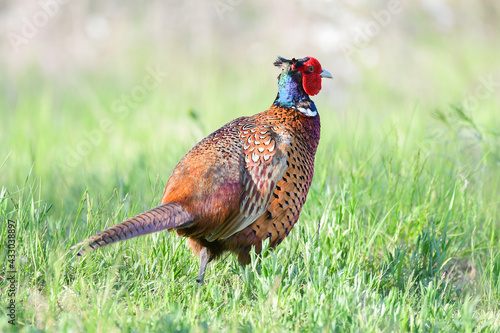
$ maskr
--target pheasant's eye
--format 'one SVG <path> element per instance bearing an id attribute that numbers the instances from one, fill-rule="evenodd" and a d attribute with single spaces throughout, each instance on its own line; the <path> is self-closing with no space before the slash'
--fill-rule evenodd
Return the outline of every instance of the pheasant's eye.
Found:
<path id="1" fill-rule="evenodd" d="M 308 66 L 308 71 L 310 72 L 314 72 L 314 67 L 312 66 Z"/>

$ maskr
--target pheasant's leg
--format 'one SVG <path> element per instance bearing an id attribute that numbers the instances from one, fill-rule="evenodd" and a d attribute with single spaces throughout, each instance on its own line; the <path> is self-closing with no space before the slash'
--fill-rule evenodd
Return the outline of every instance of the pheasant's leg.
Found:
<path id="1" fill-rule="evenodd" d="M 198 282 L 200 286 L 202 286 L 204 282 L 205 273 L 208 262 L 212 259 L 207 248 L 203 247 L 200 252 L 199 254 L 200 258 L 200 262 L 199 275 L 197 279 L 197 283 Z"/>

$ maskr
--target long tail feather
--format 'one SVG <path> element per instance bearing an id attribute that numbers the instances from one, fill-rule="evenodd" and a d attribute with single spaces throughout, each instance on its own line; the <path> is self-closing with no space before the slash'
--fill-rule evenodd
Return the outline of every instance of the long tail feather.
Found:
<path id="1" fill-rule="evenodd" d="M 191 226 L 193 222 L 191 214 L 182 209 L 179 204 L 171 203 L 167 203 L 140 214 L 110 228 L 83 241 L 71 247 L 70 251 L 83 245 L 87 245 L 76 254 L 79 256 L 96 249 L 116 242 L 168 229 L 179 228 L 185 228 Z"/>

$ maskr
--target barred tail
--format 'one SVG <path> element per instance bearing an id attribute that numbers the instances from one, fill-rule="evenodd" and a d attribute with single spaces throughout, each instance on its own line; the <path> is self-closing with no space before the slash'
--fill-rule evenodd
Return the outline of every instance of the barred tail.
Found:
<path id="1" fill-rule="evenodd" d="M 193 222 L 191 214 L 182 209 L 181 205 L 174 203 L 167 203 L 140 214 L 112 227 L 89 238 L 71 247 L 70 251 L 83 245 L 86 245 L 76 254 L 79 256 L 96 249 L 116 242 L 168 229 L 177 228 L 185 228 L 191 226 Z"/>

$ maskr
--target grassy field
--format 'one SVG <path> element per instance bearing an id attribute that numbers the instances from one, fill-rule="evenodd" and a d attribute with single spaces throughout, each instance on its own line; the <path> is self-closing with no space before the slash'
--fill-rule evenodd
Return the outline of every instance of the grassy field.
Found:
<path id="1" fill-rule="evenodd" d="M 338 104 L 333 83 L 324 82 L 324 90 L 315 100 L 322 118 L 322 134 L 312 187 L 298 224 L 278 249 L 242 269 L 231 255 L 209 266 L 203 288 L 196 285 L 198 263 L 182 240 L 167 231 L 100 249 L 80 260 L 67 250 L 72 245 L 124 219 L 159 204 L 165 182 L 178 160 L 200 139 L 236 116 L 253 114 L 267 109 L 275 98 L 277 70 L 270 65 L 265 68 L 248 68 L 236 63 L 223 66 L 213 59 L 169 70 L 156 88 L 144 89 L 143 81 L 155 64 L 140 62 L 126 74 L 109 69 L 64 80 L 50 78 L 34 70 L 2 86 L 1 109 L 0 142 L 1 300 L 0 331 L 103 331 L 271 331 L 500 331 L 500 162 L 499 73 L 493 72 L 497 55 L 478 45 L 441 44 L 439 49 L 423 44 L 419 50 L 428 53 L 427 73 L 419 73 L 417 68 L 405 68 L 406 73 L 393 69 L 405 66 L 402 59 L 386 59 L 379 69 L 363 69 L 363 83 L 344 88 L 346 103 Z M 16 326 L 10 326 L 6 302 L 8 287 L 8 219 L 16 222 Z M 482 81 L 493 74 L 497 85 L 490 91 Z M 449 52 L 462 52 L 461 63 L 449 62 Z M 121 103 L 121 95 L 136 93 L 136 101 Z"/>

